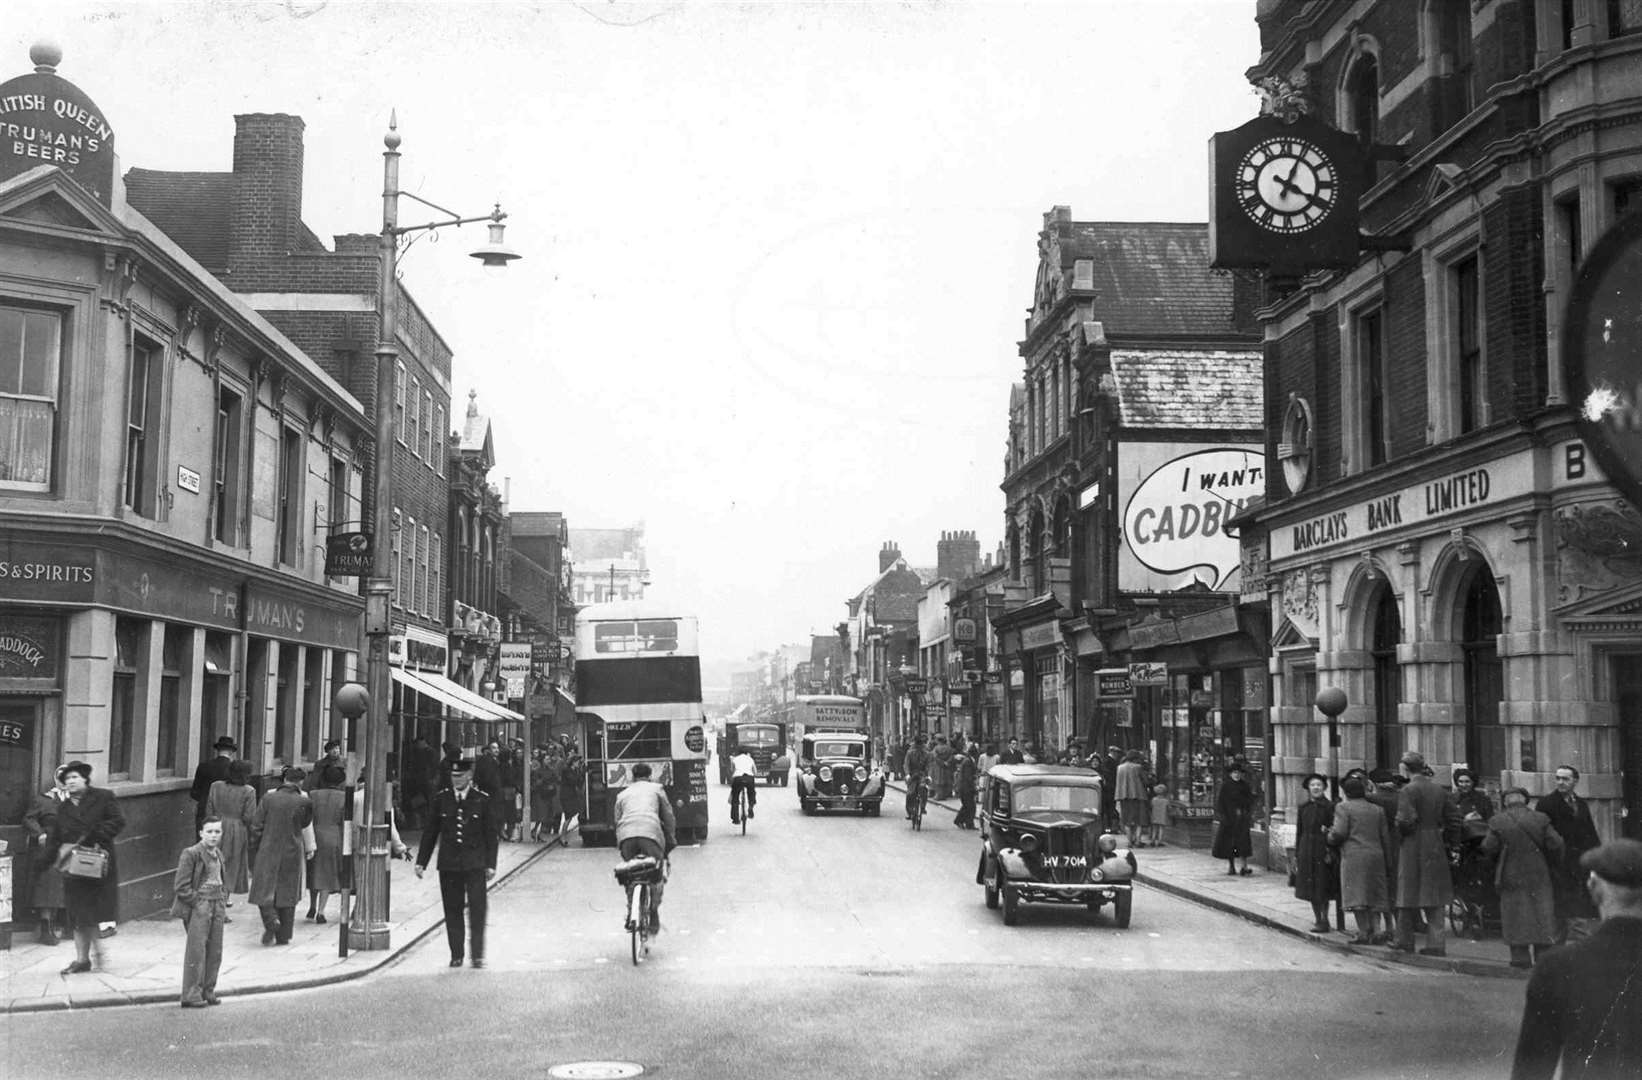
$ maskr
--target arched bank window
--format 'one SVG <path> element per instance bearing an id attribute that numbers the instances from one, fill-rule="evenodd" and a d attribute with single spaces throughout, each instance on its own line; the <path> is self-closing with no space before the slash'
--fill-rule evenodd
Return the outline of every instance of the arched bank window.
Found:
<path id="1" fill-rule="evenodd" d="M 1397 654 L 1397 647 L 1401 640 L 1400 615 L 1395 597 L 1388 585 L 1381 585 L 1376 594 L 1371 643 L 1374 698 L 1369 739 L 1372 756 L 1372 767 L 1394 768 L 1402 752 L 1401 735 L 1398 718 L 1401 690 Z"/>
<path id="2" fill-rule="evenodd" d="M 1462 618 L 1462 639 L 1465 730 L 1467 763 L 1480 780 L 1495 778 L 1506 766 L 1505 738 L 1499 715 L 1503 692 L 1503 665 L 1498 653 L 1497 638 L 1502 631 L 1502 616 L 1497 588 L 1486 567 L 1479 567 L 1472 574 L 1465 588 Z"/>

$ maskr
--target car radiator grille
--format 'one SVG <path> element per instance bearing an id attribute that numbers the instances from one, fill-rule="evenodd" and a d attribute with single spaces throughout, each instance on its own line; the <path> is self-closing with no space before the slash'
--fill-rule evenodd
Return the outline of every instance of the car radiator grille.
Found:
<path id="1" fill-rule="evenodd" d="M 1091 834 L 1083 827 L 1067 825 L 1049 828 L 1045 841 L 1044 853 L 1050 855 L 1084 855 L 1087 865 L 1094 865 L 1095 844 L 1091 842 Z M 1047 882 L 1065 884 L 1081 883 L 1086 880 L 1087 867 L 1068 867 L 1060 866 L 1042 868 L 1042 879 Z"/>

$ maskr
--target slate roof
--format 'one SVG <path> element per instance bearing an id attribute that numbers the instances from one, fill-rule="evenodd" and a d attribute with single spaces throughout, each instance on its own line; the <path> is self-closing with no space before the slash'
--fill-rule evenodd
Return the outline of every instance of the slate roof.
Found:
<path id="1" fill-rule="evenodd" d="M 1263 428 L 1263 370 L 1260 350 L 1112 350 L 1111 363 L 1118 394 L 1121 423 L 1128 427 L 1242 429 L 1259 430 Z"/>
<path id="2" fill-rule="evenodd" d="M 509 516 L 511 527 L 511 534 L 516 537 L 543 536 L 557 538 L 563 517 L 561 512 L 512 512 Z"/>
<path id="3" fill-rule="evenodd" d="M 1232 277 L 1209 269 L 1208 228 L 1205 223 L 1111 222 L 1071 222 L 1070 233 L 1059 238 L 1061 269 L 1069 275 L 1080 258 L 1092 260 L 1095 318 L 1102 322 L 1108 335 L 1219 336 L 1235 331 Z"/>
<path id="4" fill-rule="evenodd" d="M 569 533 L 570 547 L 576 560 L 582 562 L 592 559 L 620 559 L 634 555 L 634 542 L 643 535 L 633 528 L 600 529 L 596 528 L 570 528 Z"/>
<path id="5" fill-rule="evenodd" d="M 125 173 L 126 200 L 171 238 L 205 268 L 219 274 L 227 269 L 234 176 L 226 172 L 178 172 L 132 168 Z"/>

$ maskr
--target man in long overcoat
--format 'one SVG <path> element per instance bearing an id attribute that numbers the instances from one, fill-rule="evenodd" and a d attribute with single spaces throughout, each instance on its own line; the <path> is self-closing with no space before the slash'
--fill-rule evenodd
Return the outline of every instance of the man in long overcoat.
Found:
<path id="1" fill-rule="evenodd" d="M 259 907 L 264 927 L 262 944 L 288 944 L 292 938 L 295 908 L 302 896 L 305 857 L 303 831 L 313 820 L 312 802 L 301 788 L 307 772 L 299 767 L 285 769 L 281 786 L 263 798 L 253 815 L 249 840 L 252 861 L 250 902 Z"/>
<path id="2" fill-rule="evenodd" d="M 1564 842 L 1563 856 L 1553 870 L 1552 879 L 1557 929 L 1555 944 L 1563 944 L 1568 940 L 1571 930 L 1596 916 L 1597 911 L 1586 889 L 1586 876 L 1579 866 L 1582 854 L 1598 847 L 1601 841 L 1587 803 L 1575 793 L 1580 776 L 1578 769 L 1570 765 L 1561 765 L 1555 769 L 1556 790 L 1538 800 L 1536 809 L 1545 815 Z"/>
<path id="3" fill-rule="evenodd" d="M 1517 786 L 1502 793 L 1503 810 L 1489 818 L 1481 849 L 1496 856 L 1495 879 L 1499 891 L 1502 934 L 1510 949 L 1512 967 L 1527 968 L 1532 966 L 1532 951 L 1545 949 L 1553 942 L 1556 930 L 1550 864 L 1558 859 L 1564 844 L 1544 813 L 1527 808 L 1528 792 Z"/>
<path id="4" fill-rule="evenodd" d="M 189 795 L 195 804 L 195 835 L 197 836 L 206 815 L 206 805 L 211 785 L 218 780 L 226 781 L 228 777 L 228 768 L 237 753 L 237 745 L 231 737 L 225 735 L 218 738 L 212 747 L 216 752 L 213 757 L 200 763 L 196 768 Z"/>
<path id="5" fill-rule="evenodd" d="M 1422 912 L 1427 924 L 1426 946 L 1420 950 L 1421 955 L 1446 956 L 1444 929 L 1445 910 L 1453 895 L 1448 849 L 1459 841 L 1460 821 L 1458 811 L 1445 790 L 1426 775 L 1424 756 L 1411 750 L 1403 755 L 1400 765 L 1410 781 L 1399 794 L 1396 824 L 1401 837 L 1396 902 L 1399 912 L 1396 948 L 1405 952 L 1414 952 L 1414 918 Z"/>

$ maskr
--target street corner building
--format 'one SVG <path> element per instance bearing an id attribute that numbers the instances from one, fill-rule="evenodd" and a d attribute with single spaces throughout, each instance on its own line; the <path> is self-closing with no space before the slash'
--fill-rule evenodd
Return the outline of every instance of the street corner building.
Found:
<path id="1" fill-rule="evenodd" d="M 216 739 L 227 734 L 262 777 L 318 756 L 322 739 L 349 735 L 330 705 L 334 689 L 357 672 L 362 608 L 357 578 L 326 576 L 324 537 L 336 523 L 357 521 L 369 438 L 362 402 L 128 200 L 113 152 L 114 131 L 87 97 L 56 73 L 57 50 L 37 46 L 34 71 L 0 86 L 10 133 L 0 146 L 0 787 L 13 794 L 0 809 L 0 834 L 10 845 L 11 896 L 26 904 L 29 860 L 20 817 L 31 795 L 50 787 L 57 763 L 80 758 L 119 799 L 128 825 L 118 840 L 122 916 L 136 917 L 165 908 L 178 852 L 194 840 L 190 779 Z"/>

